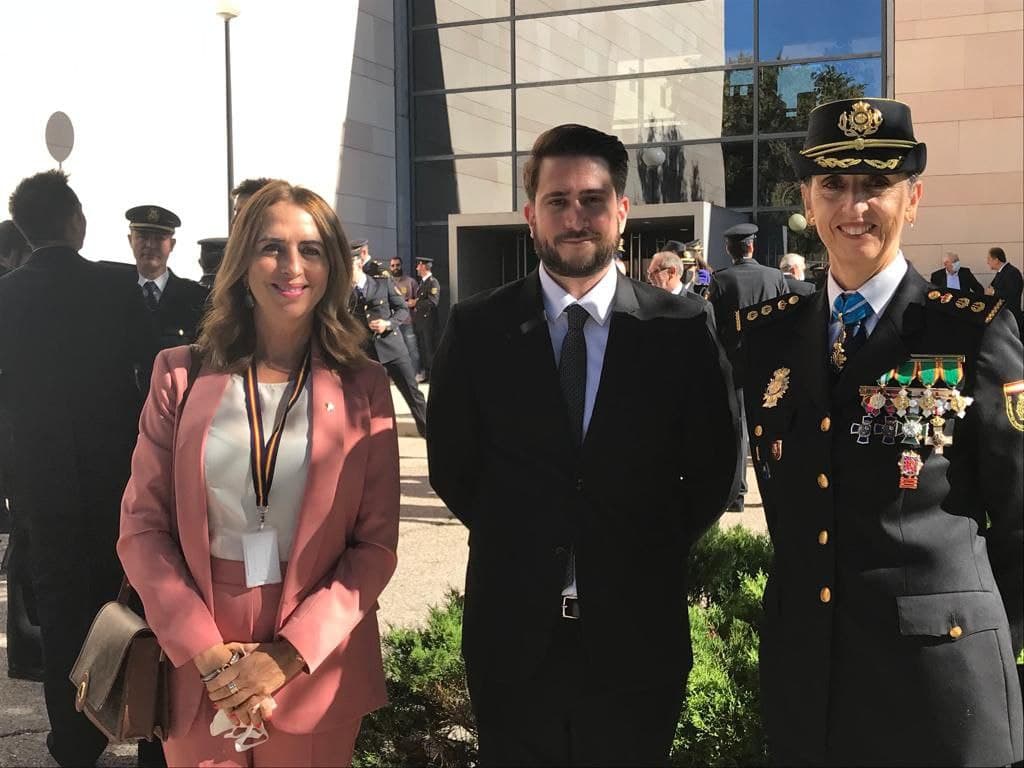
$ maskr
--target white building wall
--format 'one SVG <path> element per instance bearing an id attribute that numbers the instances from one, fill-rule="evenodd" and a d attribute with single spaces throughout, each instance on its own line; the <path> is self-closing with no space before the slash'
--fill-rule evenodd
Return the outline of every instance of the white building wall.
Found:
<path id="1" fill-rule="evenodd" d="M 227 203 L 223 21 L 215 15 L 214 0 L 105 0 L 101 3 L 61 0 L 44 3 L 0 1 L 0 27 L 5 33 L 0 52 L 4 109 L 0 121 L 0 218 L 7 218 L 6 199 L 21 178 L 56 165 L 45 148 L 44 127 L 52 111 L 68 113 L 76 130 L 75 149 L 64 164 L 90 223 L 83 254 L 92 259 L 131 261 L 124 210 L 149 202 L 166 206 L 183 218 L 169 266 L 180 275 L 199 277 L 197 239 L 227 234 Z M 394 237 L 393 43 L 389 0 L 240 0 L 241 15 L 231 22 L 235 181 L 256 176 L 278 176 L 314 190 L 336 205 L 351 236 Z M 365 183 L 372 187 L 356 206 L 349 192 Z M 372 29 L 372 39 L 362 38 L 363 28 Z M 361 37 L 356 50 L 357 24 Z"/>

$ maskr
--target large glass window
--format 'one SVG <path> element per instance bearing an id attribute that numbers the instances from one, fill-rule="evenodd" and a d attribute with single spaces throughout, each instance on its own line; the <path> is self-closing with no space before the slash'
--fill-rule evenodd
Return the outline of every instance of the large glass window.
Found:
<path id="1" fill-rule="evenodd" d="M 412 82 L 414 91 L 479 87 L 506 84 L 510 81 L 510 25 L 506 23 L 478 24 L 461 27 L 417 30 L 412 33 Z"/>
<path id="2" fill-rule="evenodd" d="M 412 20 L 414 25 L 424 25 L 456 22 L 501 17 L 508 17 L 510 8 L 509 0 L 417 0 L 412 3 Z"/>
<path id="3" fill-rule="evenodd" d="M 507 90 L 420 96 L 414 97 L 415 154 L 419 156 L 434 155 L 491 153 L 511 150 L 511 93 Z"/>
<path id="4" fill-rule="evenodd" d="M 760 72 L 759 113 L 759 132 L 805 131 L 810 111 L 819 104 L 834 100 L 881 94 L 881 63 L 879 59 L 859 59 L 834 62 L 761 67 Z"/>
<path id="5" fill-rule="evenodd" d="M 476 213 L 512 210 L 512 170 L 511 159 L 506 157 L 494 157 L 416 162 L 414 170 L 416 220 L 421 221 L 444 221 L 450 213 Z"/>
<path id="6" fill-rule="evenodd" d="M 761 61 L 812 58 L 823 58 L 880 51 L 882 38 L 882 0 L 845 0 L 841 2 L 824 2 L 820 0 L 758 0 L 759 44 Z"/>

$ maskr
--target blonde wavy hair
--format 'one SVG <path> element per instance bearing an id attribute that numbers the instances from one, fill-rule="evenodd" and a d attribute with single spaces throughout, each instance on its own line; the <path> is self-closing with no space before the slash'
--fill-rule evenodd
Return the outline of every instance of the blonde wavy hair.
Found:
<path id="1" fill-rule="evenodd" d="M 320 196 L 308 189 L 276 179 L 257 191 L 235 219 L 222 262 L 216 275 L 208 312 L 204 318 L 197 343 L 208 366 L 220 372 L 241 372 L 249 365 L 256 346 L 256 333 L 252 309 L 246 306 L 246 274 L 257 252 L 256 242 L 261 235 L 267 210 L 279 202 L 291 202 L 312 216 L 324 245 L 329 271 L 325 293 L 314 310 L 313 336 L 319 343 L 322 356 L 328 367 L 338 371 L 360 367 L 368 361 L 363 346 L 367 331 L 349 312 L 348 305 L 352 287 L 352 267 L 349 241 L 335 212 Z"/>

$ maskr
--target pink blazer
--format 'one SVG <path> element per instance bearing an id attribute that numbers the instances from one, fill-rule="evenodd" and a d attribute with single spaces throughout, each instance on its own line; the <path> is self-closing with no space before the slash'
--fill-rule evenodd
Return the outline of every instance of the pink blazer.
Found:
<path id="1" fill-rule="evenodd" d="M 279 635 L 289 640 L 306 660 L 310 674 L 301 673 L 276 693 L 275 727 L 293 733 L 327 731 L 387 703 L 376 613 L 377 599 L 396 568 L 400 490 L 397 434 L 387 376 L 378 363 L 340 377 L 326 367 L 314 346 L 311 388 L 311 453 L 306 488 L 283 584 L 276 624 Z M 140 434 L 132 462 L 132 475 L 123 497 L 118 552 L 128 578 L 142 598 L 147 619 L 175 669 L 171 674 L 172 735 L 182 734 L 192 725 L 205 689 L 190 659 L 217 643 L 238 639 L 221 637 L 214 617 L 204 464 L 204 451 L 209 428 L 230 376 L 203 368 L 195 381 L 177 430 L 173 421 L 186 385 L 190 356 L 187 346 L 162 351 L 155 360 L 150 393 L 140 419 Z"/>

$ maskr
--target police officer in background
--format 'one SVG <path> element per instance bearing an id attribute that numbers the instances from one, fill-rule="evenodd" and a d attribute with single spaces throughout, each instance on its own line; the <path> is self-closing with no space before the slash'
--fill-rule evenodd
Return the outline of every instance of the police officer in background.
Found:
<path id="1" fill-rule="evenodd" d="M 1024 758 L 1024 719 L 1015 660 L 1024 637 L 1024 355 L 1013 317 L 1001 299 L 929 284 L 900 251 L 901 233 L 918 217 L 927 148 L 914 137 L 909 108 L 896 100 L 864 98 L 825 103 L 811 112 L 804 148 L 793 155 L 809 225 L 815 226 L 829 255 L 826 288 L 804 298 L 794 294 L 743 308 L 734 320 L 742 327 L 743 387 L 756 469 L 775 555 L 764 598 L 760 653 L 762 700 L 768 744 L 774 762 L 783 765 L 1008 765 Z"/>
<path id="2" fill-rule="evenodd" d="M 352 279 L 354 288 L 350 298 L 350 310 L 356 318 L 363 320 L 370 333 L 368 354 L 383 365 L 408 406 L 420 436 L 426 436 L 426 402 L 418 386 L 406 346 L 399 329 L 402 319 L 408 317 L 408 310 L 386 271 L 377 262 L 370 260 L 367 242 L 363 240 L 351 243 L 353 271 Z"/>
<path id="3" fill-rule="evenodd" d="M 130 229 L 128 239 L 137 267 L 137 281 L 145 303 L 152 316 L 157 347 L 161 349 L 190 344 L 195 340 L 206 305 L 209 290 L 197 282 L 176 276 L 166 265 L 175 244 L 174 231 L 181 223 L 179 217 L 168 209 L 153 205 L 144 205 L 131 208 L 125 213 Z"/>
<path id="4" fill-rule="evenodd" d="M 740 340 L 734 319 L 737 309 L 787 293 L 788 289 L 783 274 L 779 270 L 761 265 L 753 258 L 758 227 L 749 223 L 740 223 L 724 231 L 725 246 L 733 265 L 715 271 L 712 275 L 707 299 L 713 304 L 718 336 L 736 375 Z M 744 499 L 747 488 L 745 465 L 748 448 L 744 421 L 742 436 L 743 469 L 740 474 L 739 494 L 727 509 L 733 512 L 742 512 L 744 508 Z M 734 374 L 734 379 L 742 416 L 743 396 L 739 379 Z"/>
<path id="5" fill-rule="evenodd" d="M 440 297 L 440 284 L 431 272 L 433 261 L 431 257 L 422 256 L 416 258 L 416 268 L 420 283 L 414 299 L 410 303 L 413 309 L 413 325 L 420 353 L 421 370 L 417 376 L 417 381 L 429 382 L 431 368 L 440 333 L 438 308 Z"/>

